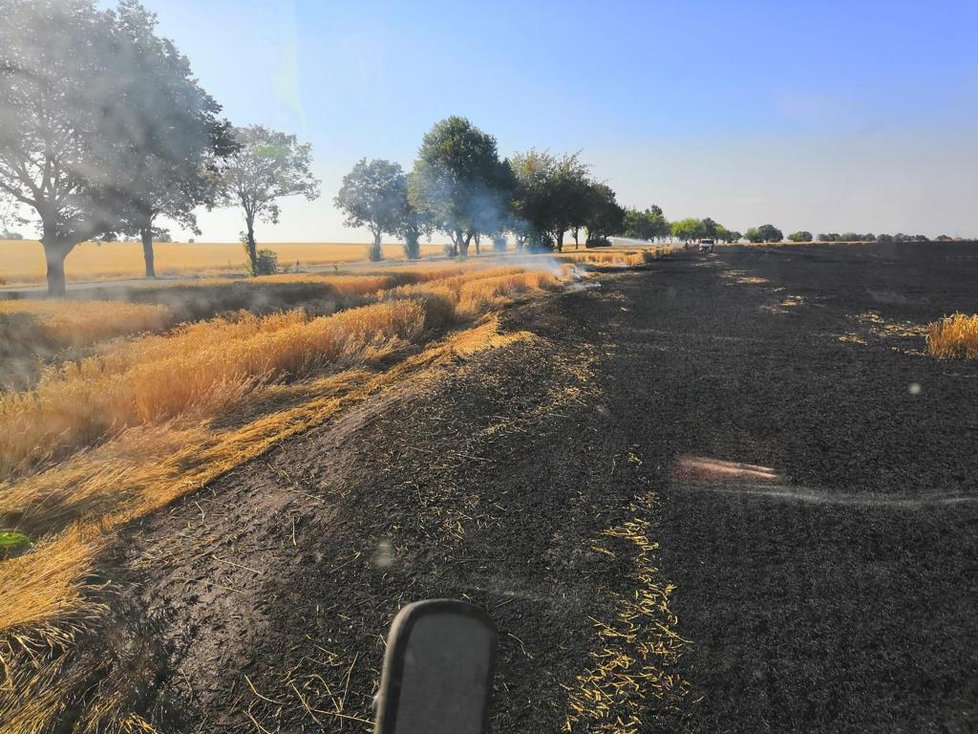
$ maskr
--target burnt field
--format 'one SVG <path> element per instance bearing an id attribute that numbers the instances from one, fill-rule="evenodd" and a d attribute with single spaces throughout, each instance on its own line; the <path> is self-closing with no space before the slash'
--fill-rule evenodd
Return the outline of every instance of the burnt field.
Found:
<path id="1" fill-rule="evenodd" d="M 978 248 L 938 245 L 726 248 L 711 256 L 672 255 L 638 271 L 609 272 L 586 286 L 534 299 L 505 311 L 500 347 L 465 356 L 376 395 L 132 525 L 101 558 L 93 585 L 111 612 L 63 664 L 64 675 L 77 676 L 78 700 L 65 716 L 81 722 L 102 695 L 163 731 L 368 731 L 387 625 L 401 604 L 427 597 L 465 597 L 487 610 L 499 625 L 501 646 L 493 708 L 493 731 L 971 731 L 978 728 L 978 369 L 973 361 L 937 361 L 927 356 L 921 327 L 952 311 L 978 312 Z"/>

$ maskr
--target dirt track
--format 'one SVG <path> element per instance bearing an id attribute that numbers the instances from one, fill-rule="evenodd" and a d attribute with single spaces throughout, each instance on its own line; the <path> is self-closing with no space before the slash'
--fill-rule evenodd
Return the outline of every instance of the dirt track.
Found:
<path id="1" fill-rule="evenodd" d="M 447 368 L 438 380 L 380 396 L 345 417 L 293 440 L 133 529 L 104 564 L 120 620 L 106 647 L 145 684 L 131 694 L 146 717 L 179 731 L 365 731 L 383 650 L 381 637 L 398 606 L 417 598 L 448 596 L 470 598 L 497 619 L 502 639 L 493 728 L 497 732 L 558 731 L 568 712 L 568 692 L 602 644 L 590 619 L 609 620 L 636 582 L 626 553 L 611 560 L 591 549 L 602 531 L 635 516 L 635 500 L 652 497 L 650 538 L 658 543 L 656 580 L 676 585 L 670 604 L 687 645 L 674 672 L 690 684 L 687 696 L 648 697 L 641 707 L 642 731 L 970 731 L 978 728 L 978 532 L 978 372 L 974 364 L 936 362 L 919 354 L 924 340 L 905 329 L 955 310 L 978 312 L 978 251 L 956 245 L 725 250 L 714 256 L 666 259 L 644 271 L 603 276 L 600 287 L 557 295 L 512 310 L 506 326 L 539 335 Z M 150 647 L 128 645 L 135 633 Z"/>

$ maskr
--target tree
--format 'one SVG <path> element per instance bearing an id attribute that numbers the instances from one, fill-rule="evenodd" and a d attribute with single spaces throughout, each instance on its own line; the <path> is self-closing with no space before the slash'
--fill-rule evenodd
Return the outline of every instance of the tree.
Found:
<path id="1" fill-rule="evenodd" d="M 452 116 L 435 124 L 424 137 L 409 183 L 409 201 L 416 210 L 429 213 L 433 226 L 450 235 L 453 255 L 467 257 L 469 245 L 476 234 L 496 231 L 508 217 L 510 205 L 510 192 L 506 190 L 509 174 L 508 167 L 498 158 L 496 138 L 483 132 L 462 117 Z"/>
<path id="2" fill-rule="evenodd" d="M 734 230 L 730 230 L 721 225 L 717 225 L 716 234 L 716 239 L 728 243 L 736 242 L 741 239 L 743 235 L 739 232 Z"/>
<path id="3" fill-rule="evenodd" d="M 768 242 L 779 242 L 783 240 L 783 233 L 777 228 L 770 224 L 766 224 L 756 228 L 749 228 L 744 236 L 752 243 Z"/>
<path id="4" fill-rule="evenodd" d="M 707 238 L 716 239 L 719 229 L 722 226 L 710 218 L 708 217 L 702 220 L 701 224 L 703 233 L 702 237 Z"/>
<path id="5" fill-rule="evenodd" d="M 617 202 L 615 193 L 607 184 L 592 182 L 587 189 L 587 200 L 585 224 L 587 231 L 586 246 L 591 247 L 606 244 L 608 237 L 622 232 L 625 225 L 625 211 Z"/>
<path id="6" fill-rule="evenodd" d="M 668 236 L 671 232 L 669 223 L 664 216 L 661 208 L 655 204 L 643 211 L 630 208 L 626 210 L 625 227 L 625 236 L 648 241 Z"/>
<path id="7" fill-rule="evenodd" d="M 811 232 L 805 231 L 798 231 L 788 235 L 788 240 L 794 242 L 810 242 L 813 240 L 813 236 Z"/>
<path id="8" fill-rule="evenodd" d="M 120 45 L 125 53 L 125 84 L 119 93 L 127 99 L 130 108 L 141 120 L 142 135 L 126 156 L 128 207 L 121 226 L 122 234 L 139 236 L 143 247 L 146 277 L 155 277 L 153 239 L 164 234 L 153 222 L 161 214 L 197 233 L 195 207 L 215 203 L 218 162 L 236 150 L 230 124 L 218 117 L 221 107 L 201 89 L 192 75 L 189 63 L 170 40 L 156 37 L 156 17 L 134 0 L 121 0 L 114 18 Z"/>
<path id="9" fill-rule="evenodd" d="M 48 294 L 58 296 L 65 293 L 65 259 L 77 244 L 117 229 L 126 200 L 127 164 L 132 150 L 139 148 L 147 121 L 131 108 L 124 92 L 127 83 L 126 46 L 120 42 L 110 14 L 98 10 L 90 0 L 6 0 L 0 32 L 0 194 L 32 210 L 40 230 L 47 268 Z"/>
<path id="10" fill-rule="evenodd" d="M 553 245 L 546 234 L 550 226 L 550 183 L 555 175 L 556 159 L 547 152 L 540 153 L 532 149 L 528 152 L 515 154 L 509 161 L 514 182 L 513 203 L 513 220 L 509 225 L 516 235 L 518 249 L 527 246 L 536 249 L 552 249 Z"/>
<path id="11" fill-rule="evenodd" d="M 671 223 L 671 232 L 672 236 L 684 242 L 688 242 L 705 237 L 705 228 L 702 220 L 694 218 L 688 218 Z"/>
<path id="12" fill-rule="evenodd" d="M 400 179 L 398 193 L 399 205 L 397 213 L 396 229 L 392 232 L 404 240 L 404 248 L 406 259 L 417 259 L 421 257 L 420 244 L 420 238 L 423 234 L 430 239 L 433 230 L 430 213 L 419 210 L 412 205 L 409 195 L 409 175 Z"/>
<path id="13" fill-rule="evenodd" d="M 861 240 L 861 237 L 858 233 L 849 231 L 842 234 L 840 238 L 842 242 L 857 242 Z"/>
<path id="14" fill-rule="evenodd" d="M 509 163 L 514 179 L 514 208 L 517 215 L 527 226 L 531 240 L 536 247 L 562 251 L 564 234 L 567 230 L 585 225 L 589 200 L 590 182 L 588 178 L 588 166 L 580 161 L 577 153 L 560 156 L 532 149 L 528 152 L 515 155 Z"/>
<path id="15" fill-rule="evenodd" d="M 319 182 L 311 172 L 311 145 L 299 143 L 295 135 L 269 130 L 261 125 L 233 129 L 234 140 L 239 147 L 222 171 L 218 202 L 226 206 L 240 205 L 244 212 L 246 225 L 245 242 L 252 272 L 258 270 L 258 257 L 254 231 L 256 220 L 277 223 L 280 213 L 278 199 L 288 196 L 300 195 L 311 201 L 319 197 Z"/>
<path id="16" fill-rule="evenodd" d="M 364 158 L 359 161 L 350 172 L 344 176 L 340 190 L 334 201 L 336 207 L 346 213 L 345 225 L 357 227 L 365 226 L 372 232 L 373 240 L 368 252 L 369 259 L 373 261 L 383 260 L 382 235 L 386 233 L 395 234 L 400 229 L 403 217 L 402 213 L 406 203 L 406 178 L 399 164 L 385 160 L 368 161 Z"/>
<path id="17" fill-rule="evenodd" d="M 559 158 L 555 179 L 552 183 L 553 214 L 550 231 L 558 252 L 562 252 L 564 235 L 570 228 L 574 230 L 575 247 L 579 247 L 578 234 L 581 227 L 586 227 L 588 222 L 588 206 L 601 199 L 594 196 L 594 184 L 589 177 L 589 165 L 579 160 L 579 153 L 565 154 Z"/>

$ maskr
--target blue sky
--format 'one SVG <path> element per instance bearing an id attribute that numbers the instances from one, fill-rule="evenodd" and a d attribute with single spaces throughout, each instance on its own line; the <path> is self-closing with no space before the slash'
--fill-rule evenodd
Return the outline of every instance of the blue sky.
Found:
<path id="1" fill-rule="evenodd" d="M 460 113 L 497 137 L 503 155 L 531 147 L 581 151 L 596 176 L 613 185 L 623 203 L 642 207 L 658 202 L 669 217 L 710 216 L 737 230 L 769 221 L 787 230 L 978 234 L 978 2 L 901 2 L 509 2 L 316 2 L 301 0 L 145 0 L 159 16 L 160 29 L 187 54 L 200 81 L 236 124 L 260 123 L 292 132 L 312 143 L 324 194 L 318 202 L 287 202 L 280 225 L 259 228 L 263 240 L 361 241 L 367 233 L 345 229 L 331 202 L 343 175 L 361 156 L 391 158 L 409 169 L 423 133 L 441 117 Z M 200 216 L 204 240 L 232 240 L 242 228 L 236 211 L 220 211 Z"/>

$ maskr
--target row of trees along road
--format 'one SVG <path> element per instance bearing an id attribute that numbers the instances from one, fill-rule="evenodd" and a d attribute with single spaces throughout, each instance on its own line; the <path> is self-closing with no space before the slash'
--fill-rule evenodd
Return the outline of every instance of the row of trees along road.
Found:
<path id="1" fill-rule="evenodd" d="M 153 242 L 159 217 L 169 218 L 196 232 L 195 208 L 237 204 L 244 211 L 249 259 L 254 272 L 258 265 L 254 231 L 255 220 L 277 221 L 279 197 L 296 194 L 318 197 L 318 183 L 310 172 L 311 150 L 291 136 L 258 127 L 236 128 L 220 116 L 221 106 L 196 83 L 187 60 L 170 41 L 156 35 L 156 17 L 134 0 L 121 0 L 116 9 L 102 10 L 92 0 L 5 0 L 0 33 L 0 195 L 19 205 L 20 223 L 37 222 L 46 259 L 48 292 L 57 296 L 65 292 L 65 259 L 76 245 L 87 240 L 138 235 L 143 245 L 147 276 L 155 276 Z"/>
<path id="2" fill-rule="evenodd" d="M 483 237 L 492 240 L 496 249 L 505 249 L 507 235 L 512 235 L 518 248 L 562 251 L 566 232 L 571 232 L 578 247 L 580 230 L 586 230 L 586 245 L 600 244 L 609 235 L 621 233 L 625 229 L 626 210 L 617 203 L 615 192 L 606 184 L 592 179 L 589 166 L 576 153 L 559 155 L 533 150 L 500 160 L 496 139 L 462 117 L 452 116 L 435 124 L 424 137 L 412 170 L 407 174 L 396 161 L 361 159 L 345 177 L 333 203 L 345 213 L 347 226 L 367 227 L 373 236 L 369 254 L 372 259 L 382 258 L 381 239 L 386 234 L 404 238 L 407 257 L 419 257 L 419 238 L 438 230 L 450 238 L 452 255 L 466 258 L 473 243 L 478 254 Z"/>

